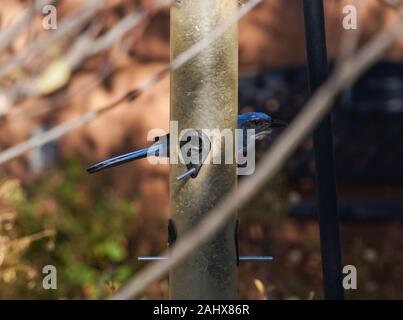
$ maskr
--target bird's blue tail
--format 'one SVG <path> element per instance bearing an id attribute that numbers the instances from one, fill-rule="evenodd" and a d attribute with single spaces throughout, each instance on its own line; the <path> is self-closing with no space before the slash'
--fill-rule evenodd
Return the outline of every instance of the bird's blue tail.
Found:
<path id="1" fill-rule="evenodd" d="M 105 169 L 110 168 L 132 161 L 145 158 L 150 155 L 158 156 L 160 152 L 163 147 L 162 144 L 155 144 L 150 147 L 125 154 L 103 161 L 92 166 L 87 169 L 87 172 L 91 174 Z"/>

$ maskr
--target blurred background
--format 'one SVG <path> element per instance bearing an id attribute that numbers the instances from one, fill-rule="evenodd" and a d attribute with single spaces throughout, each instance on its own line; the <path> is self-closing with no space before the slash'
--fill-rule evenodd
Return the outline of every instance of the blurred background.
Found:
<path id="1" fill-rule="evenodd" d="M 0 166 L 0 299 L 94 299 L 107 297 L 145 265 L 136 260 L 140 255 L 157 255 L 166 248 L 169 211 L 168 184 L 168 165 L 154 166 L 143 160 L 90 176 L 84 171 L 87 166 L 109 157 L 146 146 L 148 129 L 155 128 L 169 129 L 169 76 L 132 102 L 125 102 L 86 125 L 72 131 L 56 141 L 34 149 Z M 169 63 L 169 9 L 160 7 L 152 0 L 107 0 L 94 7 L 91 1 L 66 0 L 54 1 L 57 9 L 57 30 L 44 30 L 42 10 L 32 10 L 33 0 L 2 0 L 0 11 L 0 147 L 2 151 L 75 117 L 113 102 Z M 399 39 L 383 58 L 353 86 L 343 92 L 333 114 L 335 151 L 341 226 L 343 265 L 354 264 L 358 272 L 358 290 L 345 291 L 348 299 L 403 299 L 403 271 L 403 39 Z M 311 139 L 307 139 L 272 182 L 263 188 L 251 203 L 241 211 L 241 255 L 274 255 L 275 261 L 259 263 L 243 262 L 239 268 L 239 297 L 246 299 L 319 299 L 323 297 L 319 235 L 315 205 L 314 164 Z M 302 1 L 266 0 L 239 23 L 240 49 L 239 111 L 264 111 L 288 121 L 292 120 L 308 99 Z M 325 0 L 326 22 L 329 58 L 333 63 L 339 51 L 342 32 L 343 7 L 352 2 L 359 4 L 358 31 L 360 45 L 398 19 L 396 9 L 378 0 L 353 1 Z M 42 289 L 42 267 L 48 264 L 56 265 L 58 274 L 58 290 Z M 167 278 L 150 286 L 141 298 L 167 299 L 168 283 Z M 258 144 L 258 155 L 268 148 L 276 136 Z"/>

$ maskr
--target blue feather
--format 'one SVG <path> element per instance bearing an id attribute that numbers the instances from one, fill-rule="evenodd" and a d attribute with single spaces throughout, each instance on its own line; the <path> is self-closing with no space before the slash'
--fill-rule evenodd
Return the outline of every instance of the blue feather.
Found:
<path id="1" fill-rule="evenodd" d="M 92 166 L 86 170 L 90 173 L 94 173 L 104 169 L 113 167 L 132 161 L 145 158 L 148 156 L 164 156 L 169 157 L 169 138 L 168 134 L 163 141 L 154 144 L 148 148 L 143 149 L 118 156 L 101 162 Z M 277 126 L 283 126 L 284 124 L 282 121 L 274 120 L 267 114 L 259 112 L 248 112 L 238 116 L 238 128 L 243 130 L 250 129 L 254 129 L 257 135 L 265 135 L 270 133 L 270 128 L 273 124 L 277 124 Z M 243 143 L 247 143 L 246 138 Z M 243 148 L 247 147 L 245 144 Z"/>

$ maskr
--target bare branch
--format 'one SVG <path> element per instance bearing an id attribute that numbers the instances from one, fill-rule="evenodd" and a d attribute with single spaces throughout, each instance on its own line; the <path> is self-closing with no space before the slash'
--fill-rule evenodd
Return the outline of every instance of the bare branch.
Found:
<path id="1" fill-rule="evenodd" d="M 395 9 L 399 9 L 403 7 L 403 0 L 379 0 L 383 3 Z"/>
<path id="2" fill-rule="evenodd" d="M 5 151 L 1 153 L 0 158 L 0 163 L 3 163 L 15 158 L 28 151 L 35 148 L 47 143 L 58 139 L 70 131 L 76 128 L 80 127 L 94 119 L 96 116 L 96 112 L 92 111 L 93 112 L 88 112 L 83 116 L 66 122 L 48 131 L 43 135 L 38 135 Z"/>
<path id="3" fill-rule="evenodd" d="M 7 73 L 21 65 L 25 60 L 39 53 L 51 42 L 64 37 L 69 34 L 76 31 L 92 17 L 97 11 L 99 7 L 105 0 L 92 0 L 90 1 L 86 1 L 82 8 L 64 18 L 60 23 L 57 30 L 53 32 L 48 32 L 44 35 L 40 37 L 35 41 L 31 43 L 21 51 L 1 64 L 0 65 L 0 79 L 2 79 Z"/>
<path id="4" fill-rule="evenodd" d="M 104 35 L 97 39 L 92 39 L 90 35 L 93 33 L 91 28 L 86 32 L 79 36 L 72 47 L 66 55 L 58 60 L 63 62 L 63 65 L 68 71 L 69 76 L 59 83 L 55 82 L 50 83 L 51 87 L 45 86 L 46 93 L 54 92 L 64 86 L 70 79 L 73 71 L 81 64 L 83 60 L 102 51 L 107 49 L 122 38 L 126 33 L 144 21 L 147 16 L 147 12 L 137 12 L 127 16 L 120 21 Z M 48 74 L 49 69 L 45 68 L 42 72 L 37 75 L 13 84 L 5 90 L 4 94 L 7 104 L 2 113 L 3 116 L 9 110 L 12 105 L 32 96 L 41 95 L 44 89 L 41 85 L 44 74 Z M 61 71 L 54 71 L 54 73 Z M 99 25 L 97 23 L 95 27 Z"/>
<path id="5" fill-rule="evenodd" d="M 129 31 L 141 23 L 147 14 L 144 10 L 141 12 L 136 12 L 127 16 L 120 21 L 104 35 L 94 41 L 87 36 L 82 41 L 78 41 L 76 46 L 67 54 L 66 59 L 73 70 L 84 60 L 84 59 L 97 54 L 107 49 L 120 39 Z"/>
<path id="6" fill-rule="evenodd" d="M 81 64 L 84 59 L 97 54 L 107 49 L 120 40 L 132 29 L 144 23 L 148 17 L 158 10 L 170 4 L 173 0 L 154 0 L 154 5 L 152 9 L 138 11 L 125 17 L 114 25 L 108 32 L 97 39 L 93 39 L 91 35 L 94 34 L 93 30 L 100 26 L 95 22 L 93 27 L 89 28 L 87 31 L 80 35 L 66 55 L 62 58 L 57 59 L 56 66 L 60 70 L 55 70 L 55 60 L 51 60 L 51 63 L 46 66 L 49 68 L 44 68 L 41 73 L 27 79 L 23 79 L 10 85 L 8 88 L 2 90 L 0 98 L 0 118 L 10 114 L 12 106 L 32 96 L 53 92 L 66 84 L 69 80 L 72 72 Z M 66 74 L 66 78 L 61 78 L 59 82 L 45 82 L 45 87 L 43 84 L 48 75 L 53 75 L 56 71 L 60 74 Z"/>
<path id="7" fill-rule="evenodd" d="M 64 106 L 61 103 L 73 97 L 89 91 L 109 76 L 116 69 L 111 61 L 104 64 L 95 71 L 95 79 L 88 80 L 84 83 L 80 85 L 80 87 L 72 92 L 61 92 L 46 100 L 50 100 L 48 104 L 36 105 L 35 108 L 29 107 L 12 109 L 7 112 L 7 121 L 10 121 L 21 118 L 32 117 L 41 115 L 50 111 L 54 111 Z M 139 39 L 142 33 L 139 29 L 139 32 L 134 32 L 130 33 L 130 36 L 125 39 L 118 39 L 121 43 L 119 49 L 119 56 L 127 55 L 132 45 Z M 141 22 L 142 26 L 140 29 L 144 30 L 149 22 L 148 16 L 147 14 Z"/>

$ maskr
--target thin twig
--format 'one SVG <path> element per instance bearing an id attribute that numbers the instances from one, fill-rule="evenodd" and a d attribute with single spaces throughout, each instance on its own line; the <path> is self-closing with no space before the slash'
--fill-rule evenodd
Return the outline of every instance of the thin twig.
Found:
<path id="1" fill-rule="evenodd" d="M 379 0 L 386 5 L 387 5 L 395 9 L 396 9 L 400 10 L 403 6 L 403 0 Z"/>
<path id="2" fill-rule="evenodd" d="M 72 47 L 62 59 L 67 65 L 70 71 L 77 69 L 83 60 L 106 50 L 119 40 L 132 29 L 141 24 L 146 18 L 148 14 L 145 10 L 128 15 L 118 22 L 104 35 L 94 40 L 88 35 L 93 33 L 91 28 L 77 39 Z M 4 96 L 7 96 L 7 102 L 9 106 L 19 103 L 24 99 L 41 94 L 41 89 L 38 85 L 37 79 L 43 75 L 40 73 L 34 77 L 31 77 L 22 81 L 15 83 L 5 90 Z M 8 112 L 3 112 L 3 116 Z M 57 86 L 54 90 L 59 89 Z M 96 23 L 95 29 L 98 25 Z"/>
<path id="3" fill-rule="evenodd" d="M 0 163 L 4 163 L 23 154 L 28 151 L 35 148 L 47 143 L 58 139 L 70 131 L 76 128 L 80 127 L 89 122 L 95 118 L 97 113 L 94 111 L 90 111 L 83 116 L 66 122 L 46 132 L 46 135 L 38 135 L 28 140 L 10 148 L 0 154 Z"/>
<path id="4" fill-rule="evenodd" d="M 0 65 L 0 80 L 12 70 L 19 67 L 25 60 L 41 52 L 51 42 L 62 38 L 71 33 L 76 31 L 93 17 L 97 11 L 99 7 L 105 0 L 92 0 L 90 1 L 86 1 L 84 5 L 78 10 L 64 18 L 59 24 L 58 28 L 52 32 L 48 32 L 30 44 L 21 51 L 1 64 Z"/>
<path id="5" fill-rule="evenodd" d="M 100 67 L 95 71 L 95 79 L 91 79 L 86 81 L 82 84 L 74 92 L 60 92 L 50 99 L 49 104 L 35 105 L 35 108 L 30 107 L 13 109 L 6 113 L 7 121 L 12 121 L 24 118 L 39 116 L 51 111 L 58 110 L 64 106 L 63 102 L 75 96 L 77 96 L 85 92 L 87 93 L 97 85 L 113 73 L 116 69 L 111 61 L 110 61 Z M 125 39 L 119 39 L 121 43 L 119 48 L 117 48 L 120 56 L 127 55 L 132 45 L 140 38 L 150 21 L 150 15 L 157 13 L 158 8 L 148 13 L 141 23 L 142 26 L 138 32 L 132 33 Z"/>

